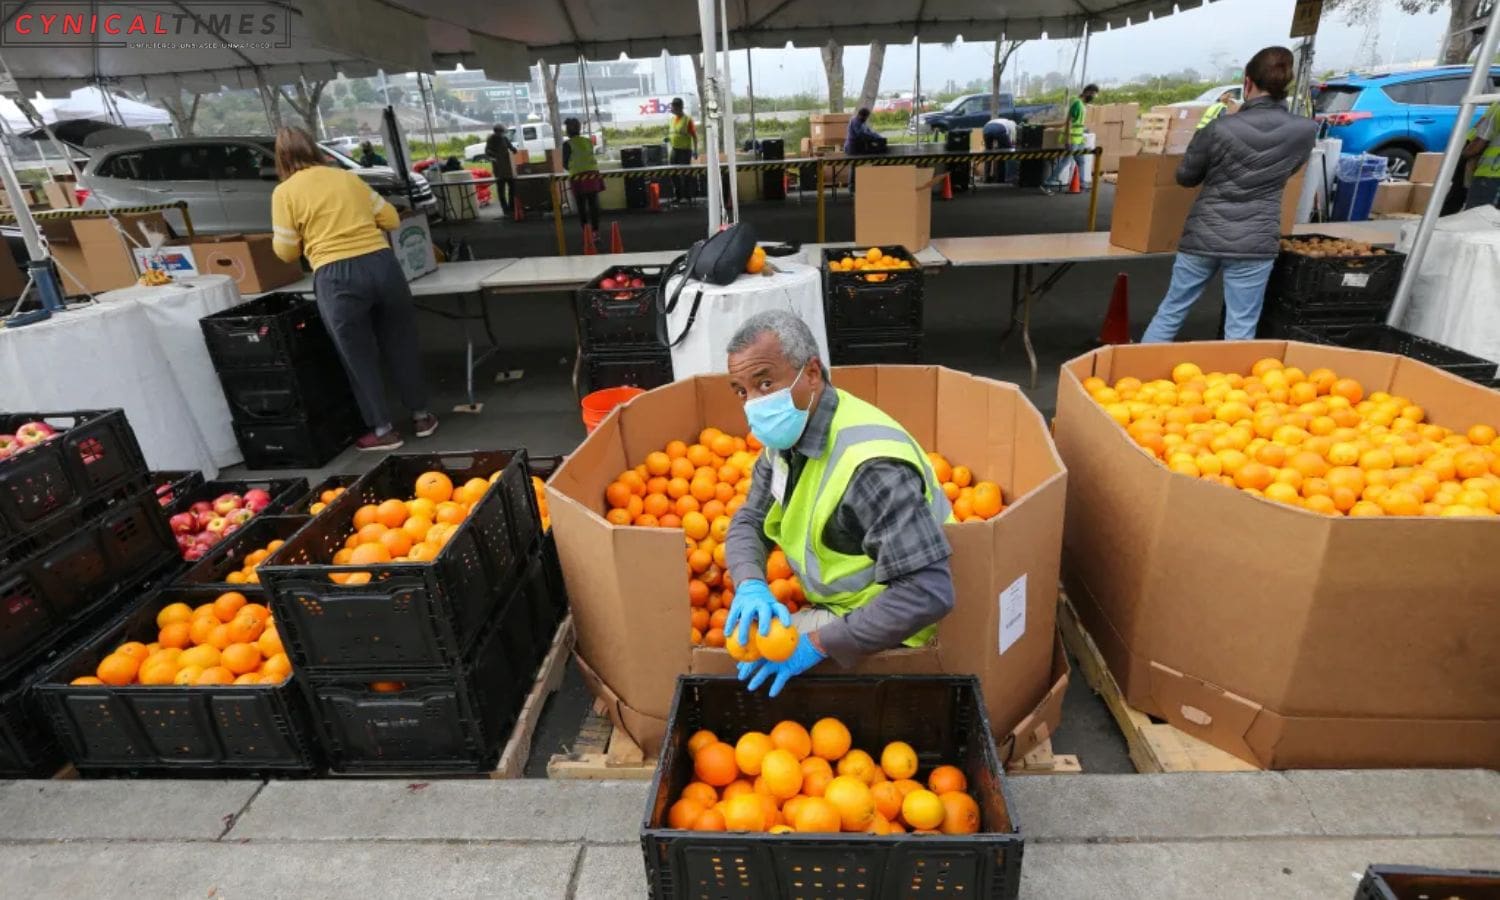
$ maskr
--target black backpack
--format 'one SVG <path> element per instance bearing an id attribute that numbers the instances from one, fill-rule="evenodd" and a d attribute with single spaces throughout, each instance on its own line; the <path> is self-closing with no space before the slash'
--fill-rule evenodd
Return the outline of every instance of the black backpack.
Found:
<path id="1" fill-rule="evenodd" d="M 729 285 L 745 272 L 746 266 L 757 244 L 754 228 L 746 223 L 736 223 L 713 235 L 694 244 L 688 252 L 676 258 L 663 273 L 662 282 L 663 288 L 674 277 L 683 276 L 669 299 L 660 293 L 658 302 L 662 305 L 662 315 L 658 318 L 659 336 L 668 347 L 675 347 L 683 341 L 694 324 L 702 299 L 702 284 Z M 674 311 L 688 282 L 694 280 L 700 282 L 682 333 L 672 340 L 666 330 L 667 315 Z"/>

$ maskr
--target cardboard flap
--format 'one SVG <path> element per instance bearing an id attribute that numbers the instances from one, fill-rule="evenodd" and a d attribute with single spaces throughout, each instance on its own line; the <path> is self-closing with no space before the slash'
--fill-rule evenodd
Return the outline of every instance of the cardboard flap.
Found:
<path id="1" fill-rule="evenodd" d="M 1180 730 L 1253 763 L 1258 763 L 1257 757 L 1247 738 L 1262 710 L 1259 704 L 1152 661 L 1150 665 L 1151 692 L 1162 717 Z"/>
<path id="2" fill-rule="evenodd" d="M 997 748 L 1002 762 L 1009 762 L 1024 756 L 1049 738 L 1061 724 L 1063 701 L 1070 678 L 1070 668 L 1060 631 L 1054 634 L 1053 654 L 1051 672 L 1051 686 L 1036 706 L 1006 735 L 997 737 L 999 743 Z"/>

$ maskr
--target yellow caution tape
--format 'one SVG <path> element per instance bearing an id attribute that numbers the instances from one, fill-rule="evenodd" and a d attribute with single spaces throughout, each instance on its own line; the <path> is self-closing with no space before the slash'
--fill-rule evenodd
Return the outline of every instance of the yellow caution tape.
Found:
<path id="1" fill-rule="evenodd" d="M 919 155 L 834 156 L 799 158 L 775 161 L 736 162 L 736 169 L 742 171 L 768 171 L 800 169 L 805 166 L 858 166 L 929 165 L 952 162 L 989 162 L 1053 160 L 1082 156 L 1101 156 L 1103 149 L 1073 150 L 1059 149 L 1035 150 L 956 151 Z M 518 176 L 517 180 L 536 180 L 555 179 L 563 181 L 576 181 L 598 177 L 631 179 L 650 178 L 663 178 L 668 176 L 706 172 L 707 165 L 696 164 L 623 169 L 611 169 L 578 175 L 560 174 L 539 174 Z M 720 170 L 727 169 L 727 163 L 720 162 Z"/>
<path id="2" fill-rule="evenodd" d="M 117 207 L 109 209 L 79 208 L 33 211 L 32 215 L 34 219 L 42 221 L 63 221 L 77 219 L 105 218 L 111 215 L 127 215 L 174 210 L 186 212 L 188 205 L 186 201 L 179 200 L 168 203 Z M 0 223 L 14 223 L 16 219 L 14 212 L 7 210 L 0 213 Z"/>

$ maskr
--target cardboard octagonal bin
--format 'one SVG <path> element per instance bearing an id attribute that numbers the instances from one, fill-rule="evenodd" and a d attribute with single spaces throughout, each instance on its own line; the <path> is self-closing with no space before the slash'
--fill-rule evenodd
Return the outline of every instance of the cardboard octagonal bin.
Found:
<path id="1" fill-rule="evenodd" d="M 1069 595 L 1131 705 L 1245 760 L 1268 768 L 1500 766 L 1500 593 L 1494 584 L 1500 520 L 1483 518 L 1351 518 L 1323 516 L 1170 471 L 1142 451 L 1082 387 L 1085 377 L 1167 379 L 1175 364 L 1191 360 L 1207 371 L 1247 373 L 1256 360 L 1271 356 L 1307 370 L 1325 366 L 1371 390 L 1409 397 L 1437 424 L 1465 428 L 1477 422 L 1500 422 L 1500 394 L 1405 357 L 1295 342 L 1254 341 L 1106 347 L 1065 364 L 1061 375 L 1054 437 L 1070 471 L 1064 573 Z"/>
<path id="2" fill-rule="evenodd" d="M 1002 758 L 1013 759 L 1031 751 L 1058 726 L 1068 669 L 1055 626 L 1066 474 L 1042 417 L 1016 386 L 937 367 L 887 366 L 834 368 L 833 384 L 879 407 L 903 424 L 926 450 L 934 450 L 1002 486 L 1008 507 L 992 520 L 946 525 L 957 599 L 954 611 L 939 624 L 937 638 L 924 648 L 903 648 L 872 655 L 848 672 L 863 674 L 975 674 L 980 680 Z M 550 512 L 577 630 L 580 667 L 594 694 L 605 701 L 612 719 L 649 754 L 656 753 L 663 737 L 678 674 L 724 674 L 733 671 L 733 660 L 721 649 L 690 645 L 689 600 L 683 565 L 681 529 L 619 527 L 603 519 L 605 487 L 618 475 L 673 439 L 688 439 L 710 425 L 741 435 L 748 431 L 742 407 L 723 374 L 684 379 L 637 397 L 611 414 L 566 460 L 547 484 Z M 815 672 L 841 672 L 836 663 L 824 662 Z"/>

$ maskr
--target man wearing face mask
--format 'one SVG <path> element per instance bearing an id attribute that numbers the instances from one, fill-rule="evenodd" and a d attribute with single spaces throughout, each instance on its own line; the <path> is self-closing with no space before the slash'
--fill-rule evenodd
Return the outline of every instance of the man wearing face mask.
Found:
<path id="1" fill-rule="evenodd" d="M 773 619 L 797 626 L 800 641 L 789 660 L 740 663 L 739 676 L 753 691 L 770 680 L 772 696 L 778 695 L 788 680 L 829 657 L 846 667 L 866 655 L 897 647 L 926 645 L 954 603 L 949 546 L 941 526 L 951 519 L 950 507 L 918 443 L 896 421 L 872 405 L 830 385 L 810 328 L 792 312 L 772 309 L 746 319 L 727 346 L 730 383 L 743 400 L 752 433 L 766 448 L 755 464 L 749 495 L 734 517 L 724 545 L 736 593 L 724 630 L 747 644 L 753 628 L 765 635 Z M 773 545 L 781 546 L 808 596 L 809 607 L 793 616 L 773 597 L 766 582 L 765 561 Z"/>

